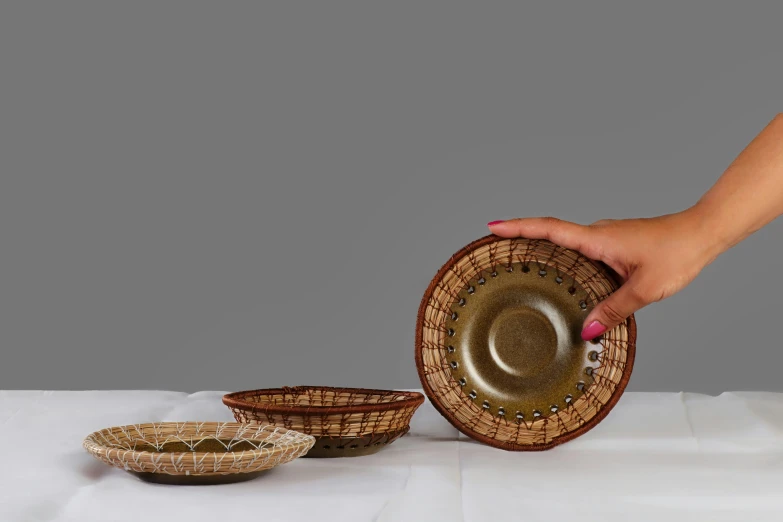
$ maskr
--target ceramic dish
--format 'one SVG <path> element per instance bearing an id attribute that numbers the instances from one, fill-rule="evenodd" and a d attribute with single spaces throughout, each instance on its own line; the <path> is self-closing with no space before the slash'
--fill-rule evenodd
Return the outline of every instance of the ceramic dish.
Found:
<path id="1" fill-rule="evenodd" d="M 86 437 L 83 443 L 84 448 L 95 457 L 107 464 L 131 472 L 143 480 L 151 482 L 188 485 L 229 483 L 249 480 L 274 467 L 291 461 L 303 455 L 311 448 L 315 441 L 311 436 L 274 426 L 250 424 L 203 422 L 188 422 L 178 423 L 165 422 L 112 427 L 95 432 Z"/>
<path id="2" fill-rule="evenodd" d="M 610 411 L 623 392 L 632 369 L 635 351 L 636 325 L 634 317 L 599 338 L 586 342 L 580 336 L 584 319 L 593 307 L 619 286 L 607 267 L 545 240 L 509 239 L 488 236 L 461 249 L 439 270 L 426 291 L 419 310 L 416 335 L 417 368 L 424 390 L 440 413 L 465 434 L 487 444 L 509 450 L 543 450 L 571 439 L 591 429 Z"/>
<path id="3" fill-rule="evenodd" d="M 289 388 L 264 389 L 232 393 L 224 396 L 223 401 L 232 411 L 238 422 L 252 421 L 278 425 L 312 435 L 317 439 L 313 447 L 306 457 L 346 457 L 368 455 L 378 451 L 406 434 L 413 414 L 424 401 L 424 395 L 415 392 L 346 388 L 301 386 Z"/>

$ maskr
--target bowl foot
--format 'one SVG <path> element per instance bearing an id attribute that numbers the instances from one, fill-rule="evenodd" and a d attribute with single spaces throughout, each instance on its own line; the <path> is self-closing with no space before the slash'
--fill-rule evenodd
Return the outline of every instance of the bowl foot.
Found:
<path id="1" fill-rule="evenodd" d="M 261 471 L 245 473 L 239 473 L 223 475 L 174 475 L 163 473 L 155 473 L 128 471 L 140 479 L 145 482 L 170 485 L 213 485 L 237 483 L 252 480 L 262 475 L 265 471 Z"/>
<path id="2" fill-rule="evenodd" d="M 374 454 L 404 435 L 409 431 L 409 426 L 397 431 L 379 434 L 373 434 L 360 437 L 320 437 L 316 436 L 316 440 L 315 444 L 312 448 L 305 456 L 305 458 L 330 458 L 353 457 L 364 456 Z"/>

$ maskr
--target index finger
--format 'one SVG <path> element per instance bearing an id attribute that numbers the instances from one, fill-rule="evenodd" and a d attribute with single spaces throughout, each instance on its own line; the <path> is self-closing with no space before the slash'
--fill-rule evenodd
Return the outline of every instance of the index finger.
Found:
<path id="1" fill-rule="evenodd" d="M 501 237 L 509 238 L 522 237 L 530 239 L 545 239 L 563 247 L 584 252 L 587 243 L 593 231 L 589 227 L 551 217 L 536 217 L 534 218 L 522 218 L 489 223 L 488 227 L 492 233 Z"/>

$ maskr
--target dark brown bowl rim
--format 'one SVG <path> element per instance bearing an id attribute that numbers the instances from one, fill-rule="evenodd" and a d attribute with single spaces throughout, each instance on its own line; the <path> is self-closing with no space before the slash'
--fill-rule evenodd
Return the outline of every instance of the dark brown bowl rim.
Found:
<path id="1" fill-rule="evenodd" d="M 242 410 L 261 411 L 269 413 L 310 415 L 362 413 L 390 411 L 407 408 L 417 408 L 424 402 L 425 397 L 422 393 L 410 391 L 319 386 L 294 386 L 296 387 L 256 389 L 234 392 L 224 395 L 222 401 L 226 406 Z M 272 402 L 264 403 L 247 401 L 242 398 L 249 395 L 270 395 L 286 393 L 295 394 L 307 390 L 324 390 L 338 393 L 342 392 L 372 395 L 387 395 L 391 394 L 402 395 L 406 397 L 401 399 L 389 402 L 338 406 L 296 406 L 284 405 Z"/>
<path id="2" fill-rule="evenodd" d="M 438 271 L 432 279 L 421 300 L 417 316 L 415 339 L 415 352 L 417 371 L 424 391 L 434 408 L 455 428 L 469 437 L 484 444 L 509 451 L 538 451 L 547 450 L 576 438 L 591 430 L 609 414 L 624 393 L 633 370 L 636 350 L 637 327 L 634 314 L 627 319 L 628 333 L 628 348 L 625 371 L 615 389 L 613 394 L 599 412 L 577 429 L 555 438 L 547 443 L 525 445 L 502 441 L 476 431 L 458 420 L 454 414 L 436 399 L 436 395 L 426 378 L 422 355 L 422 333 L 425 311 L 439 281 L 454 264 L 472 250 L 491 243 L 511 239 L 492 235 L 487 235 L 468 244 L 455 253 Z M 613 278 L 616 284 L 620 283 L 612 270 L 599 261 L 591 259 L 592 262 L 605 268 L 608 276 Z"/>

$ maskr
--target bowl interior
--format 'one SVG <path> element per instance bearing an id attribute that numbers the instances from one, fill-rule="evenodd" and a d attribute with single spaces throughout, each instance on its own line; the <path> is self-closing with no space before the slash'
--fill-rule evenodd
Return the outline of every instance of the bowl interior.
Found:
<path id="1" fill-rule="evenodd" d="M 142 440 L 135 441 L 133 445 L 133 450 L 157 453 L 203 452 L 216 453 L 223 453 L 242 452 L 274 447 L 274 444 L 268 443 L 262 440 L 253 440 L 245 439 L 241 440 L 231 439 L 207 438 L 202 438 L 188 441 L 172 440 L 166 441 L 160 444 L 155 444 Z"/>
<path id="2" fill-rule="evenodd" d="M 305 444 L 309 442 L 307 435 L 272 426 L 266 426 L 250 423 L 246 424 L 234 423 L 150 423 L 146 424 L 120 426 L 101 430 L 90 435 L 86 440 L 91 447 L 115 450 L 154 453 L 227 453 L 257 451 L 267 451 Z"/>

